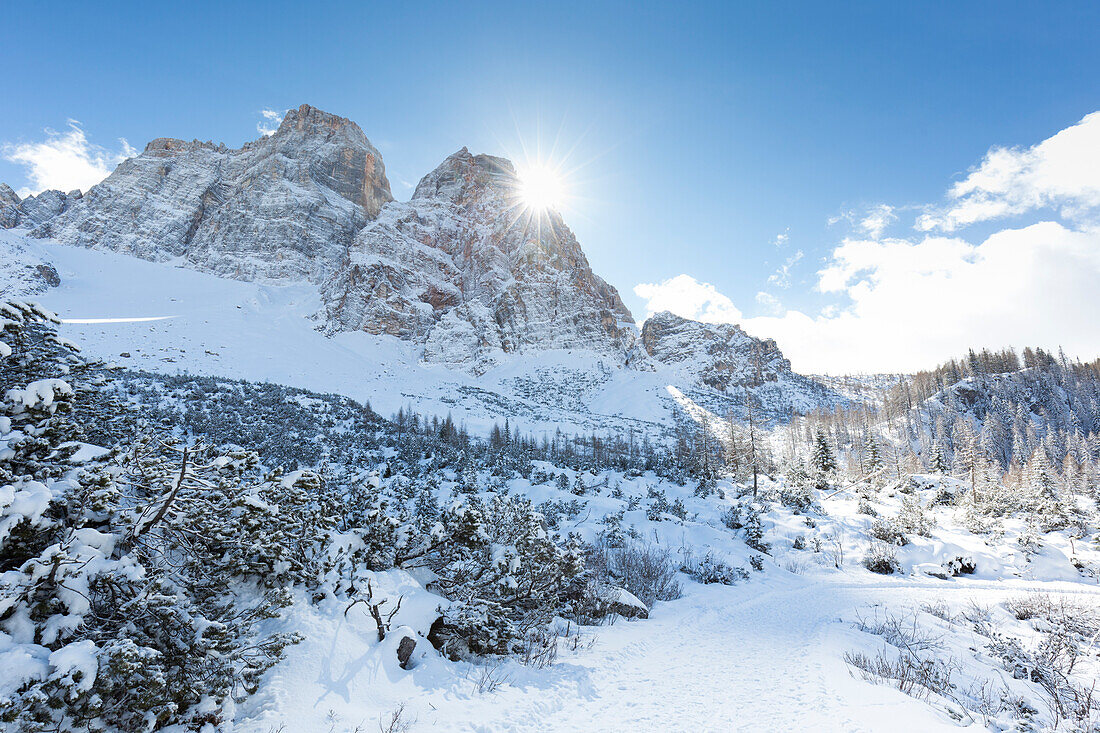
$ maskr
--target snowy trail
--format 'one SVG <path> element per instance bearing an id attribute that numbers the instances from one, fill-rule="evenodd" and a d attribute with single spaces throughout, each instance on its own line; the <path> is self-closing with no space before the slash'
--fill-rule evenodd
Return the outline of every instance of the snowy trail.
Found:
<path id="1" fill-rule="evenodd" d="M 882 605 L 897 613 L 941 598 L 959 607 L 972 600 L 989 605 L 1029 591 L 1090 595 L 1100 604 L 1100 590 L 1079 583 L 968 579 L 955 581 L 831 572 L 799 577 L 776 570 L 735 586 L 685 584 L 685 598 L 656 605 L 650 619 L 583 630 L 596 641 L 590 648 L 561 652 L 553 667 L 535 670 L 511 661 L 497 671 L 503 682 L 494 692 L 478 692 L 477 677 L 486 668 L 429 658 L 409 672 L 397 668 L 394 643 L 377 644 L 373 623 L 362 613 L 344 617 L 342 604 L 321 608 L 298 603 L 295 627 L 306 637 L 269 676 L 264 691 L 244 709 L 234 733 L 270 733 L 277 730 L 328 733 L 375 730 L 379 720 L 404 703 L 406 718 L 417 720 L 412 730 L 495 732 L 572 731 L 957 731 L 967 729 L 941 708 L 906 696 L 890 686 L 872 685 L 851 673 L 843 658 L 845 652 L 866 647 L 868 638 L 849 623 L 855 612 L 870 613 L 869 605 Z M 976 719 L 968 729 L 985 730 Z"/>
<path id="2" fill-rule="evenodd" d="M 935 585 L 919 581 L 882 582 L 817 578 L 793 580 L 763 592 L 759 587 L 694 586 L 680 602 L 659 605 L 650 620 L 599 629 L 596 647 L 557 664 L 549 674 L 557 679 L 542 686 L 515 684 L 492 694 L 488 706 L 466 699 L 433 700 L 429 712 L 418 719 L 433 729 L 461 731 L 796 731 L 819 730 L 868 731 L 919 731 L 964 729 L 947 715 L 889 688 L 871 685 L 851 676 L 842 658 L 851 627 L 836 622 L 841 614 L 875 603 L 931 600 L 939 596 L 992 600 L 1032 589 L 1089 593 L 1044 583 L 964 583 Z"/>

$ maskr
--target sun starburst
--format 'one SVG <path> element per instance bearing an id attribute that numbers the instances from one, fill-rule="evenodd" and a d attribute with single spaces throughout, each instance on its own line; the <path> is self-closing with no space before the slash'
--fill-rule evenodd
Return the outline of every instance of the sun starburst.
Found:
<path id="1" fill-rule="evenodd" d="M 566 189 L 563 176 L 551 166 L 541 163 L 521 168 L 518 172 L 519 184 L 518 193 L 522 206 L 531 213 L 541 213 L 551 209 L 558 209 L 564 204 L 566 197 Z"/>

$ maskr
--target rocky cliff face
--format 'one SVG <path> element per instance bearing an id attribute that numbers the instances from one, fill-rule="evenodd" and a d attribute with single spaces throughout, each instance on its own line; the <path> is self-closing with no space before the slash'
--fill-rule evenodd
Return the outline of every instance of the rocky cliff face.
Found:
<path id="1" fill-rule="evenodd" d="M 19 206 L 21 202 L 20 197 L 6 184 L 0 183 L 0 227 L 5 229 L 17 226 L 20 217 Z"/>
<path id="2" fill-rule="evenodd" d="M 518 201 L 516 172 L 506 159 L 470 154 L 464 147 L 422 179 L 409 203 L 391 203 L 357 236 L 346 261 L 322 286 L 328 329 L 391 334 L 423 343 L 425 360 L 475 368 L 489 364 L 494 352 L 515 352 L 530 348 L 585 348 L 622 359 L 634 340 L 633 320 L 615 289 L 593 273 L 574 236 L 556 212 L 529 212 Z"/>
<path id="3" fill-rule="evenodd" d="M 67 193 L 55 190 L 48 190 L 21 200 L 17 194 L 6 184 L 0 184 L 0 228 L 22 228 L 31 229 L 63 213 L 83 197 L 78 189 Z"/>
<path id="4" fill-rule="evenodd" d="M 748 387 L 776 381 L 781 375 L 791 374 L 791 364 L 781 353 L 774 341 L 752 338 L 736 324 L 707 324 L 682 318 L 666 311 L 652 316 L 643 323 L 641 334 L 642 347 L 652 360 L 675 368 L 691 375 L 699 382 L 720 391 L 726 391 L 732 387 Z"/>
<path id="5" fill-rule="evenodd" d="M 745 419 L 751 405 L 758 418 L 783 421 L 793 414 L 844 404 L 847 400 L 839 393 L 810 378 L 793 372 L 790 364 L 772 340 L 753 338 L 735 324 L 707 324 L 685 319 L 668 312 L 652 315 L 642 326 L 640 342 L 644 357 L 638 360 L 638 368 L 647 363 L 664 374 L 671 383 L 683 385 L 684 391 L 699 405 L 722 417 L 729 415 Z"/>
<path id="6" fill-rule="evenodd" d="M 276 133 L 234 150 L 213 143 L 160 138 L 149 143 L 142 154 L 121 164 L 109 177 L 63 211 L 36 226 L 32 235 L 53 238 L 66 244 L 116 251 L 156 261 L 181 258 L 191 267 L 230 278 L 261 281 L 306 280 L 321 282 L 339 265 L 356 233 L 392 198 L 381 157 L 355 123 L 304 105 L 288 112 Z"/>

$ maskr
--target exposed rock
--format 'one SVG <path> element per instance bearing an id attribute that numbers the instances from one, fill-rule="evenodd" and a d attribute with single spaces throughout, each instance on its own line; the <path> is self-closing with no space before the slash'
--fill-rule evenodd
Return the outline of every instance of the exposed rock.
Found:
<path id="1" fill-rule="evenodd" d="M 20 197 L 6 184 L 0 183 L 0 228 L 11 228 L 17 225 L 19 218 L 19 211 Z"/>
<path id="2" fill-rule="evenodd" d="M 642 601 L 624 589 L 613 586 L 605 586 L 599 589 L 599 598 L 603 611 L 609 614 L 616 614 L 624 618 L 636 618 L 647 619 L 649 615 L 649 610 Z"/>
<path id="3" fill-rule="evenodd" d="M 76 202 L 82 198 L 81 192 L 77 190 L 67 193 L 56 190 L 48 190 L 21 200 L 9 186 L 0 183 L 0 228 L 10 228 L 17 227 L 31 229 L 49 220 L 66 211 Z"/>
<path id="4" fill-rule="evenodd" d="M 381 157 L 355 123 L 304 105 L 288 112 L 276 133 L 235 149 L 206 142 L 159 138 L 149 143 L 142 154 L 123 162 L 108 178 L 55 218 L 43 221 L 32 234 L 56 239 L 62 243 L 122 252 L 158 262 L 182 257 L 190 267 L 231 278 L 262 281 L 323 280 L 338 266 L 354 236 L 392 198 Z"/>
<path id="5" fill-rule="evenodd" d="M 632 318 L 615 289 L 593 273 L 577 241 L 557 212 L 528 212 L 518 202 L 518 179 L 509 161 L 484 155 L 473 156 L 464 147 L 421 181 L 409 203 L 391 203 L 356 238 L 346 263 L 322 287 L 328 331 L 358 330 L 395 335 L 424 344 L 425 360 L 476 369 L 491 364 L 494 354 L 536 348 L 582 348 L 611 355 L 622 361 L 636 334 Z"/>
<path id="6" fill-rule="evenodd" d="M 644 322 L 641 333 L 641 341 L 647 355 L 658 362 L 688 371 L 695 375 L 700 383 L 724 392 L 731 386 L 740 387 L 753 386 L 758 383 L 775 382 L 781 373 L 790 373 L 792 367 L 772 340 L 762 340 L 751 337 L 736 324 L 707 324 L 682 318 L 666 311 L 653 315 Z"/>
<path id="7" fill-rule="evenodd" d="M 11 298 L 25 298 L 40 295 L 50 288 L 60 286 L 61 279 L 54 265 L 45 259 L 43 254 L 39 252 L 24 239 L 3 231 L 0 235 L 0 299 Z"/>
<path id="8" fill-rule="evenodd" d="M 61 283 L 60 277 L 53 265 L 48 263 L 43 263 L 35 266 L 35 272 L 47 287 L 59 287 Z"/>
<path id="9" fill-rule="evenodd" d="M 409 664 L 411 660 L 417 644 L 416 638 L 412 635 L 406 634 L 400 639 L 397 650 L 397 655 L 399 663 L 402 669 L 409 669 Z"/>

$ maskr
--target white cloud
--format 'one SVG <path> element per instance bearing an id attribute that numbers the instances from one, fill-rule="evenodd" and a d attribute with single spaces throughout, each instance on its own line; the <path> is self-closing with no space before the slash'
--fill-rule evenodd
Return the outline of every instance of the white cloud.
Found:
<path id="1" fill-rule="evenodd" d="M 884 204 L 880 204 L 874 207 L 859 221 L 860 228 L 865 234 L 873 239 L 879 239 L 890 224 L 897 220 L 897 215 L 893 206 Z"/>
<path id="2" fill-rule="evenodd" d="M 773 241 L 773 245 L 778 249 L 780 249 L 786 245 L 789 240 L 789 228 L 784 231 L 784 232 L 777 234 Z"/>
<path id="3" fill-rule="evenodd" d="M 1086 220 L 1100 209 L 1100 111 L 1085 117 L 1078 123 L 1028 149 L 996 147 L 989 151 L 979 166 L 971 170 L 967 178 L 954 184 L 948 192 L 949 204 L 931 209 L 917 219 L 918 230 L 952 232 L 971 224 L 1012 216 L 1047 207 L 1059 209 L 1062 218 L 1072 221 Z"/>
<path id="4" fill-rule="evenodd" d="M 264 119 L 256 123 L 257 131 L 264 136 L 269 136 L 274 134 L 283 120 L 285 114 L 265 107 L 260 113 Z"/>
<path id="5" fill-rule="evenodd" d="M 1100 231 L 1076 231 L 1054 222 L 1041 222 L 1023 228 L 1001 230 L 976 245 L 959 238 L 929 236 L 915 242 L 904 240 L 847 240 L 835 250 L 830 264 L 820 272 L 819 290 L 849 296 L 852 305 L 813 317 L 791 310 L 782 316 L 747 319 L 742 325 L 752 334 L 774 338 L 798 369 L 817 372 L 908 371 L 933 365 L 970 347 L 1041 345 L 1050 348 L 1065 347 L 1068 353 L 1094 358 L 1100 350 L 1100 338 L 1093 315 L 1100 310 Z"/>
<path id="6" fill-rule="evenodd" d="M 740 321 L 753 336 L 774 338 L 799 371 L 815 373 L 914 371 L 966 353 L 969 347 L 1039 346 L 1090 359 L 1100 355 L 1100 333 L 1095 314 L 1100 312 L 1100 115 L 1095 114 L 1028 150 L 992 149 L 970 176 L 951 189 L 949 204 L 923 221 L 924 232 L 905 237 L 882 237 L 898 209 L 885 206 L 841 215 L 853 224 L 854 233 L 836 246 L 817 275 L 816 290 L 833 301 L 814 311 L 783 310 L 777 299 L 766 293 L 756 294 L 757 302 L 771 314 Z M 955 232 L 965 224 L 1017 216 L 1033 211 L 1032 221 L 1003 223 L 983 238 Z M 730 299 L 706 285 L 710 299 L 736 311 Z M 769 280 L 789 283 L 789 264 Z"/>
<path id="7" fill-rule="evenodd" d="M 67 192 L 74 189 L 87 190 L 105 178 L 122 161 L 138 153 L 125 139 L 119 139 L 120 150 L 112 151 L 89 142 L 79 122 L 69 119 L 67 132 L 62 132 L 46 129 L 46 141 L 16 144 L 6 143 L 1 147 L 5 159 L 23 165 L 26 169 L 28 184 L 17 192 L 22 197 L 50 189 L 56 189 Z"/>
<path id="8" fill-rule="evenodd" d="M 781 315 L 784 311 L 781 302 L 775 297 L 769 293 L 761 291 L 756 294 L 756 303 L 761 306 L 768 315 Z"/>
<path id="9" fill-rule="evenodd" d="M 634 287 L 635 294 L 647 301 L 647 317 L 659 312 L 668 311 L 685 318 L 712 323 L 738 323 L 742 318 L 742 314 L 728 297 L 722 294 L 711 284 L 699 282 L 687 274 L 682 274 L 659 283 L 641 283 Z"/>
<path id="10" fill-rule="evenodd" d="M 803 258 L 804 254 L 802 250 L 798 250 L 787 258 L 784 264 L 779 267 L 777 271 L 768 278 L 768 283 L 781 288 L 789 288 L 791 284 L 791 275 L 790 271 L 793 266 Z"/>

